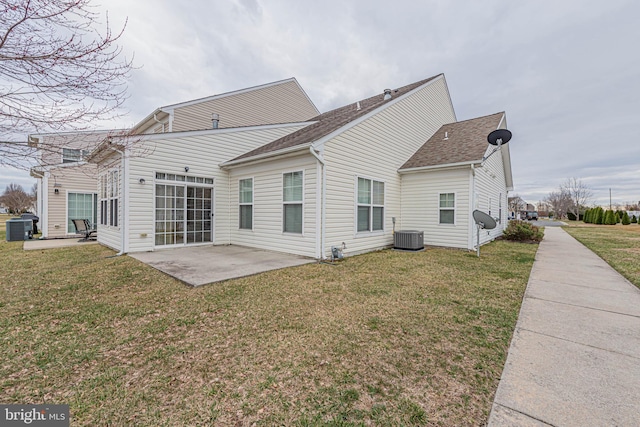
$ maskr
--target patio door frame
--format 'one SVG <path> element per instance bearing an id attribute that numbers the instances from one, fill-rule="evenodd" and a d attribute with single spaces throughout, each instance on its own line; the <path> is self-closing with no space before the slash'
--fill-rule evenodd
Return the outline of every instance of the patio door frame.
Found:
<path id="1" fill-rule="evenodd" d="M 171 180 L 158 180 L 154 180 L 154 248 L 157 249 L 204 245 L 212 245 L 215 241 L 215 185 L 210 183 L 177 181 Z M 157 195 L 157 185 L 172 186 L 175 188 L 181 187 L 183 191 L 181 207 L 182 211 L 182 238 L 180 243 L 166 244 L 156 244 L 156 238 L 157 234 L 166 234 L 158 231 L 157 225 L 158 221 L 159 209 L 166 215 L 166 207 L 158 208 L 158 200 L 161 196 Z M 210 230 L 188 230 L 189 213 L 190 208 L 188 205 L 188 195 L 190 187 L 197 191 L 197 189 L 210 189 L 210 208 L 209 213 Z M 210 232 L 210 240 L 190 243 L 188 236 L 189 231 L 206 233 L 208 231 Z M 195 219 L 197 211 L 205 212 L 207 210 L 203 207 L 197 208 L 197 201 L 204 201 L 209 200 L 204 198 L 197 199 L 193 196 L 194 205 L 191 209 L 193 213 L 194 229 L 196 225 L 196 221 L 206 221 L 206 218 Z M 173 208 L 177 213 L 178 198 L 175 190 L 173 196 Z M 166 225 L 167 223 L 166 218 L 162 218 Z M 167 199 L 166 195 L 163 194 L 165 202 Z"/>

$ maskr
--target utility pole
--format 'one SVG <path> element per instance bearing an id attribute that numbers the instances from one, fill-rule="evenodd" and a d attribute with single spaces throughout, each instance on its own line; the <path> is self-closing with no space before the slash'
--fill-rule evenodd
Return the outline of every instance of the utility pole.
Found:
<path id="1" fill-rule="evenodd" d="M 611 192 L 611 188 L 609 188 L 610 202 L 610 210 L 612 210 L 612 203 Z"/>

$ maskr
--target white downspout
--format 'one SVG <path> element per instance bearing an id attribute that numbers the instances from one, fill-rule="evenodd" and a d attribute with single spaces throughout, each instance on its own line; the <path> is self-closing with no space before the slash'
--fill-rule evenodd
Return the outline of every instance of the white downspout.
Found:
<path id="1" fill-rule="evenodd" d="M 125 194 L 124 196 L 126 186 L 125 175 L 125 153 L 119 149 L 112 147 L 108 147 L 116 152 L 120 153 L 121 157 L 122 183 L 120 187 L 122 191 L 122 197 L 123 205 L 125 205 Z M 125 253 L 125 249 L 126 223 L 124 212 L 125 212 L 125 206 L 120 206 L 121 210 L 123 214 L 121 225 L 121 250 L 114 256 L 120 256 Z"/>
<path id="2" fill-rule="evenodd" d="M 312 145 L 310 148 L 310 152 L 316 159 L 321 166 L 322 172 L 322 181 L 321 202 L 321 233 L 320 242 L 321 240 L 320 251 L 321 251 L 320 256 L 321 259 L 326 259 L 325 251 L 326 221 L 326 166 L 322 156 L 317 153 Z"/>

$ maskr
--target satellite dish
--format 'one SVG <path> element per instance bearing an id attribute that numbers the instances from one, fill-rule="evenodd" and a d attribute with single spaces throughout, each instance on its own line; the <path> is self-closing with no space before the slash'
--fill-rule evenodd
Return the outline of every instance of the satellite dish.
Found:
<path id="1" fill-rule="evenodd" d="M 489 229 L 487 230 L 493 229 L 497 226 L 496 221 L 492 217 L 485 213 L 479 210 L 474 210 L 472 215 L 473 215 L 474 220 L 479 227 L 485 229 Z"/>
<path id="2" fill-rule="evenodd" d="M 488 135 L 487 139 L 489 144 L 497 146 L 503 145 L 509 142 L 512 136 L 512 134 L 509 130 L 505 129 L 498 129 L 493 131 Z"/>
<path id="3" fill-rule="evenodd" d="M 484 212 L 478 210 L 474 210 L 472 214 L 477 227 L 477 256 L 480 257 L 480 229 L 486 229 L 488 230 L 496 228 L 496 221 L 490 216 Z"/>

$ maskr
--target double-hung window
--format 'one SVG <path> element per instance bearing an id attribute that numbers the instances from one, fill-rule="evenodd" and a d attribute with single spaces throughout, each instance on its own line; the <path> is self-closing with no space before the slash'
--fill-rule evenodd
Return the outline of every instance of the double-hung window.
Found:
<path id="1" fill-rule="evenodd" d="M 283 173 L 283 232 L 302 234 L 303 210 L 303 171 Z"/>
<path id="2" fill-rule="evenodd" d="M 439 224 L 455 224 L 455 193 L 439 193 Z"/>
<path id="3" fill-rule="evenodd" d="M 242 229 L 253 230 L 253 178 L 239 180 L 239 228 Z"/>
<path id="4" fill-rule="evenodd" d="M 109 225 L 114 227 L 118 227 L 118 211 L 119 189 L 119 174 L 117 169 L 109 172 L 108 177 L 109 175 Z"/>
<path id="5" fill-rule="evenodd" d="M 358 177 L 357 204 L 357 232 L 361 232 L 380 231 L 384 229 L 384 182 Z"/>
<path id="6" fill-rule="evenodd" d="M 76 149 L 62 148 L 62 163 L 71 163 L 83 161 L 89 153 L 87 150 Z"/>
<path id="7" fill-rule="evenodd" d="M 100 194 L 99 192 L 100 200 L 100 225 L 108 225 L 108 195 L 107 197 L 108 191 L 107 192 L 108 184 L 108 174 L 105 174 L 100 177 Z"/>

